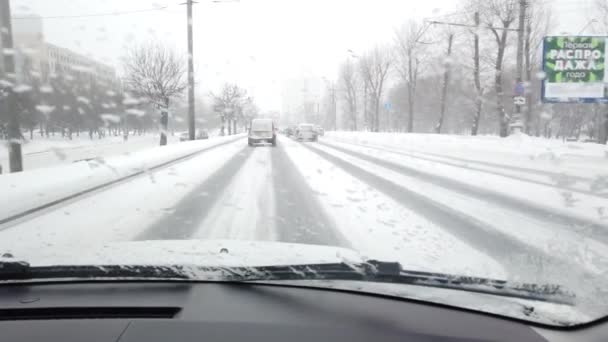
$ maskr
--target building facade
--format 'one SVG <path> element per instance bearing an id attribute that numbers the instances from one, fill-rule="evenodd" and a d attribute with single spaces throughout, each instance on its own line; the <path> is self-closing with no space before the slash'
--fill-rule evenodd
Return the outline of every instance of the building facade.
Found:
<path id="1" fill-rule="evenodd" d="M 14 45 L 15 49 L 15 67 L 18 81 L 27 82 L 30 77 L 38 78 L 43 83 L 47 83 L 51 77 L 68 75 L 82 79 L 103 83 L 109 86 L 114 86 L 118 84 L 118 80 L 115 69 L 91 58 L 65 48 L 46 42 L 44 38 L 43 21 L 39 16 L 20 17 L 12 20 Z"/>

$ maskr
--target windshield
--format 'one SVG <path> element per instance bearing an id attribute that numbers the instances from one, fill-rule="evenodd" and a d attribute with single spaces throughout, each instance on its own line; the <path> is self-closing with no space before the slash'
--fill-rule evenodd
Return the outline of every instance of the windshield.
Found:
<path id="1" fill-rule="evenodd" d="M 251 129 L 254 131 L 271 131 L 273 127 L 272 121 L 270 120 L 253 120 L 251 125 Z"/>
<path id="2" fill-rule="evenodd" d="M 555 285 L 575 296 L 574 304 L 547 307 L 564 325 L 584 323 L 608 315 L 608 72 L 608 7 L 605 0 L 543 0 L 359 0 L 266 0 L 170 1 L 0 0 L 0 258 L 28 262 L 31 266 L 124 265 L 258 266 L 379 261 L 399 263 L 403 270 L 503 280 L 511 284 Z M 356 289 L 460 305 L 454 292 L 425 294 L 405 285 L 379 286 L 370 280 Z M 513 313 L 463 285 L 476 309 L 503 315 Z M 503 289 L 501 300 L 508 301 L 511 293 Z M 270 134 L 274 126 L 287 128 Z"/>

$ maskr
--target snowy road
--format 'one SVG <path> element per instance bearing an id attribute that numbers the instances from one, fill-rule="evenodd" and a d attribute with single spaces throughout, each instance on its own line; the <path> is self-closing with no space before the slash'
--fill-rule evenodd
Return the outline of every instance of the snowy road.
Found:
<path id="1" fill-rule="evenodd" d="M 508 191 L 494 192 L 492 184 L 516 188 L 524 181 L 538 187 L 537 193 L 555 191 L 555 184 L 542 184 L 530 174 L 516 176 L 479 168 L 467 170 L 469 178 L 481 180 L 483 189 L 467 183 L 462 166 L 415 158 L 326 138 L 317 143 L 298 143 L 280 135 L 278 146 L 248 147 L 244 138 L 222 145 L 196 156 L 48 209 L 0 228 L 0 250 L 29 255 L 46 246 L 66 246 L 66 253 L 74 254 L 71 249 L 118 241 L 173 239 L 230 239 L 279 241 L 338 246 L 351 248 L 370 258 L 399 261 L 407 268 L 422 270 L 504 278 L 529 282 L 554 282 L 578 287 L 587 286 L 586 279 L 593 277 L 595 287 L 608 267 L 608 223 L 577 207 L 558 211 L 550 200 L 537 205 Z M 605 197 L 580 192 L 579 203 L 600 203 Z"/>

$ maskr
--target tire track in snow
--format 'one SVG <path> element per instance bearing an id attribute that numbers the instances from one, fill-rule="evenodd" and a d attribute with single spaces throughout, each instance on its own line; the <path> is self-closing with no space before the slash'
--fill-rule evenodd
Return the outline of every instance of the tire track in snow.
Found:
<path id="1" fill-rule="evenodd" d="M 272 167 L 271 159 L 272 147 L 266 146 L 264 147 L 250 148 L 252 154 L 244 163 L 230 182 L 218 195 L 213 206 L 204 219 L 199 225 L 199 229 L 190 237 L 194 239 L 228 239 L 254 241 L 276 241 L 274 213 L 274 189 L 272 185 Z"/>
<path id="2" fill-rule="evenodd" d="M 134 240 L 188 239 L 199 229 L 201 223 L 212 208 L 217 200 L 221 198 L 221 194 L 230 183 L 233 178 L 251 155 L 253 151 L 249 147 L 244 147 L 223 166 L 215 172 L 197 188 L 179 202 L 172 213 L 168 214 L 137 236 Z"/>
<path id="3" fill-rule="evenodd" d="M 389 151 L 395 153 L 415 158 L 443 163 L 443 161 L 439 161 L 431 158 L 419 156 L 420 155 L 433 156 L 431 157 L 449 159 L 459 162 L 482 165 L 490 167 L 494 167 L 500 169 L 508 169 L 519 172 L 535 174 L 548 177 L 549 178 L 558 178 L 564 176 L 564 174 L 545 170 L 521 167 L 505 164 L 496 163 L 485 161 L 472 159 L 462 158 L 446 155 L 429 152 L 423 152 L 419 151 L 413 152 L 408 152 L 401 150 L 375 145 L 370 145 L 352 142 L 344 139 L 336 138 L 329 138 L 338 141 L 342 143 L 385 151 Z M 583 182 L 592 182 L 593 179 L 580 176 L 568 175 L 569 178 Z M 457 164 L 453 166 L 459 166 Z"/>
<path id="4" fill-rule="evenodd" d="M 442 227 L 489 256 L 501 263 L 510 274 L 517 276 L 535 277 L 540 269 L 546 271 L 551 269 L 562 270 L 567 267 L 571 273 L 568 277 L 576 277 L 575 279 L 598 279 L 582 269 L 576 264 L 557 259 L 540 249 L 524 243 L 472 217 L 417 193 L 389 180 L 385 179 L 350 162 L 307 144 L 303 144 L 305 147 L 377 190 L 382 192 L 437 225 Z"/>
<path id="5" fill-rule="evenodd" d="M 275 193 L 276 223 L 277 233 L 280 241 L 297 243 L 318 244 L 351 248 L 348 241 L 336 228 L 330 217 L 324 210 L 308 184 L 294 163 L 290 159 L 282 142 L 279 140 L 278 146 L 272 153 L 273 176 Z"/>
<path id="6" fill-rule="evenodd" d="M 454 157 L 426 152 L 408 152 L 396 149 L 368 145 L 335 139 L 338 142 L 354 146 L 372 149 L 404 156 L 410 158 L 427 161 L 474 171 L 510 178 L 516 180 L 552 187 L 558 189 L 589 195 L 608 198 L 608 193 L 603 193 L 586 190 L 570 186 L 560 185 L 557 184 L 560 180 L 581 182 L 590 185 L 594 180 L 588 178 L 541 170 L 488 162 Z M 475 164 L 487 167 L 510 170 L 516 172 L 532 174 L 538 176 L 543 176 L 557 183 L 551 183 L 547 181 L 541 181 L 514 175 L 495 170 L 490 170 L 470 165 Z M 324 146 L 335 146 L 324 141 Z M 442 160 L 436 158 L 450 159 L 454 161 Z"/>
<path id="7" fill-rule="evenodd" d="M 416 169 L 368 155 L 364 153 L 354 151 L 341 147 L 326 143 L 322 145 L 327 147 L 386 168 L 408 176 L 417 178 L 437 186 L 462 194 L 476 197 L 526 214 L 556 226 L 567 226 L 576 231 L 584 231 L 588 236 L 599 239 L 603 242 L 608 242 L 608 225 L 599 224 L 593 221 L 555 212 L 549 208 L 542 207 L 530 202 L 525 202 L 513 197 L 489 190 L 474 186 L 444 177 L 423 172 Z"/>

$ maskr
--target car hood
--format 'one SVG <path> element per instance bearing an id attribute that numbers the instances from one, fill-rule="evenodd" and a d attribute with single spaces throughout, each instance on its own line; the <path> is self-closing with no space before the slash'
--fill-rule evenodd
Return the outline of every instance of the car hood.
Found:
<path id="1" fill-rule="evenodd" d="M 345 248 L 315 245 L 262 241 L 228 240 L 147 240 L 104 243 L 94 247 L 88 246 L 81 248 L 77 246 L 50 246 L 33 251 L 10 251 L 14 258 L 26 261 L 32 266 L 73 265 L 209 265 L 224 267 L 239 266 L 279 265 L 344 262 L 363 262 L 362 258 L 357 252 Z"/>
<path id="2" fill-rule="evenodd" d="M 196 265 L 226 267 L 271 266 L 312 264 L 325 263 L 359 263 L 367 261 L 358 252 L 346 248 L 316 245 L 262 241 L 216 240 L 154 240 L 150 241 L 117 242 L 107 243 L 94 248 L 66 248 L 66 246 L 51 246 L 33 252 L 11 251 L 14 259 L 26 261 L 32 266 L 81 265 L 152 265 L 156 266 L 179 265 Z M 266 283 L 324 288 L 379 294 L 447 305 L 511 317 L 545 324 L 565 326 L 587 322 L 601 316 L 601 311 L 591 313 L 586 307 L 583 311 L 579 305 L 558 304 L 447 289 L 411 285 L 329 280 L 292 280 L 288 281 L 257 281 Z"/>

